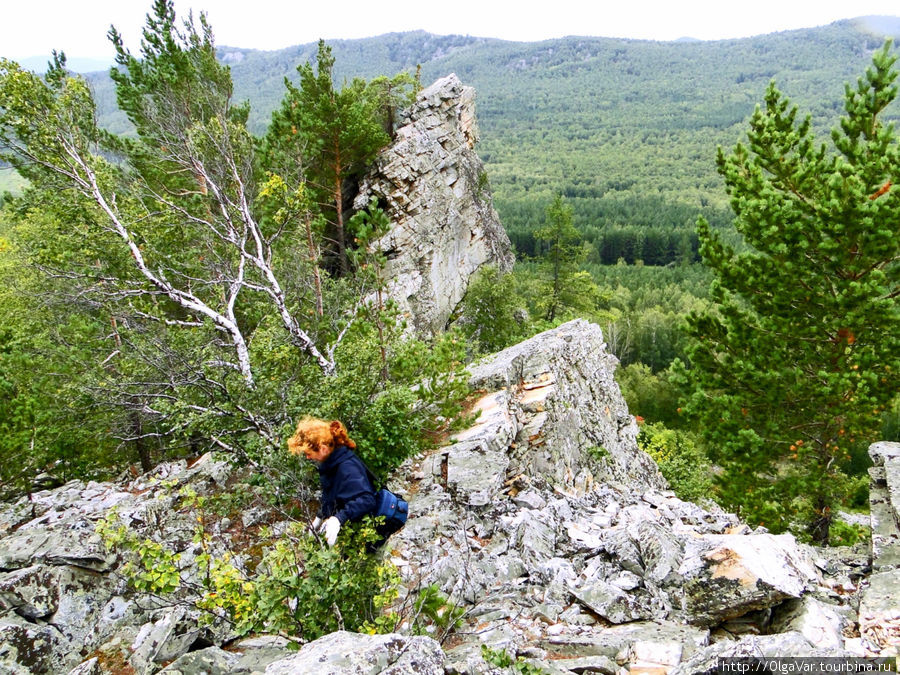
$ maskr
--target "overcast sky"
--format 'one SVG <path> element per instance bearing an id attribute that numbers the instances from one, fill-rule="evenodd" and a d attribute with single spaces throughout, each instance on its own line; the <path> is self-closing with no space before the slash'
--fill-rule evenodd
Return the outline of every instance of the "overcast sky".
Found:
<path id="1" fill-rule="evenodd" d="M 176 13 L 186 16 L 188 10 L 206 11 L 219 45 L 272 50 L 317 40 L 367 37 L 390 32 L 421 29 L 438 34 L 458 34 L 523 41 L 533 41 L 569 35 L 578 35 L 663 40 L 691 37 L 707 40 L 743 37 L 791 29 L 824 25 L 842 19 L 865 15 L 900 15 L 899 0 L 757 0 L 751 3 L 720 0 L 556 0 L 540 3 L 541 9 L 531 9 L 528 0 L 455 0 L 446 3 L 429 0 L 315 0 L 176 0 Z M 63 49 L 69 57 L 112 58 L 112 51 L 105 34 L 112 23 L 122 32 L 131 51 L 137 53 L 144 17 L 151 7 L 151 0 L 91 0 L 82 3 L 69 0 L 10 0 L 0 11 L 0 56 L 17 59 L 47 54 L 53 49 Z"/>

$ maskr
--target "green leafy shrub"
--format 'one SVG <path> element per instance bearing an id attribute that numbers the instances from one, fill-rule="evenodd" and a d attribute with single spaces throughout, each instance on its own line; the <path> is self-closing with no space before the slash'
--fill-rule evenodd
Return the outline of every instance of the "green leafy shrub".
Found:
<path id="1" fill-rule="evenodd" d="M 837 518 L 831 521 L 829 533 L 829 544 L 833 546 L 851 546 L 863 541 L 868 541 L 871 536 L 870 530 L 864 526 L 856 524 L 847 523 Z"/>
<path id="2" fill-rule="evenodd" d="M 694 501 L 710 497 L 713 492 L 712 469 L 710 462 L 689 433 L 669 429 L 661 424 L 643 424 L 638 437 L 638 446 L 652 457 L 678 497 L 688 501 Z"/>
<path id="3" fill-rule="evenodd" d="M 208 621 L 223 620 L 232 624 L 236 632 L 242 635 L 257 632 L 296 635 L 308 641 L 337 630 L 374 633 L 393 631 L 400 620 L 389 608 L 398 595 L 399 574 L 393 565 L 368 552 L 368 547 L 379 539 L 373 518 L 345 525 L 332 548 L 298 522 L 278 537 L 263 537 L 254 554 L 228 552 L 221 556 L 212 555 L 209 535 L 203 527 L 204 514 L 198 515 L 194 542 L 201 545 L 203 551 L 186 565 L 181 556 L 159 542 L 141 536 L 121 524 L 113 510 L 97 527 L 108 549 L 116 549 L 125 559 L 120 571 L 134 590 L 179 602 L 187 602 L 203 610 Z"/>
<path id="4" fill-rule="evenodd" d="M 490 665 L 503 669 L 507 672 L 519 675 L 547 675 L 545 670 L 528 662 L 521 657 L 515 658 L 510 655 L 506 650 L 490 648 L 486 645 L 482 645 L 481 650 L 482 658 Z"/>
<path id="5" fill-rule="evenodd" d="M 429 585 L 420 590 L 413 606 L 416 614 L 414 630 L 419 633 L 435 633 L 438 640 L 442 642 L 450 633 L 461 626 L 465 610 L 450 600 L 448 596 L 441 591 L 437 585 Z"/>

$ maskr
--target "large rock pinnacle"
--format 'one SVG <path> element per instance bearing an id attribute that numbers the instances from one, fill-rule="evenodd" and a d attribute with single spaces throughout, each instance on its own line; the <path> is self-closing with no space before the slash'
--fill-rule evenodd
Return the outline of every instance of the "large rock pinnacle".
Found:
<path id="1" fill-rule="evenodd" d="M 486 174 L 482 163 L 474 151 L 477 134 L 474 103 L 475 91 L 452 74 L 437 81 L 419 94 L 416 101 L 403 115 L 404 123 L 397 129 L 394 142 L 380 154 L 373 167 L 363 181 L 355 203 L 356 208 L 364 208 L 374 196 L 393 223 L 391 231 L 376 244 L 387 256 L 388 291 L 408 317 L 411 326 L 420 335 L 431 336 L 444 329 L 467 289 L 470 277 L 483 265 L 492 264 L 504 270 L 510 269 L 514 261 L 509 240 L 494 209 Z"/>

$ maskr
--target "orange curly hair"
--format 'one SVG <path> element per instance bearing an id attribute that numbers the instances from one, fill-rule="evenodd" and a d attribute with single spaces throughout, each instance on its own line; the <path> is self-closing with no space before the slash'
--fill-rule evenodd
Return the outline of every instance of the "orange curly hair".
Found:
<path id="1" fill-rule="evenodd" d="M 329 421 L 311 417 L 305 417 L 299 421 L 295 433 L 287 441 L 289 451 L 296 455 L 302 455 L 307 447 L 328 449 L 327 455 L 337 446 L 344 445 L 351 449 L 357 448 L 355 442 L 349 438 L 347 430 L 343 423 L 337 420 Z"/>

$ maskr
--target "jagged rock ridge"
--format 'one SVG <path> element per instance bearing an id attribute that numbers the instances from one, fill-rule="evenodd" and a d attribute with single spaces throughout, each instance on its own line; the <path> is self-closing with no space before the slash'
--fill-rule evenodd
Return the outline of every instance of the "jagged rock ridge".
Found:
<path id="1" fill-rule="evenodd" d="M 410 500 L 412 517 L 390 543 L 392 560 L 400 567 L 411 594 L 424 585 L 435 583 L 467 610 L 467 621 L 455 646 L 443 651 L 431 638 L 331 634 L 291 655 L 283 639 L 271 635 L 238 642 L 225 626 L 203 626 L 195 610 L 151 604 L 129 595 L 115 572 L 118 560 L 104 551 L 93 525 L 114 506 L 123 522 L 143 536 L 153 534 L 180 548 L 185 571 L 203 547 L 191 543 L 195 517 L 178 506 L 182 487 L 203 495 L 224 490 L 233 470 L 209 455 L 189 467 L 183 462 L 166 464 L 138 479 L 106 484 L 75 482 L 0 507 L 0 668 L 12 673 L 102 674 L 111 653 L 139 672 L 203 672 L 336 673 L 387 672 L 491 673 L 480 652 L 482 643 L 526 657 L 553 673 L 608 672 L 642 668 L 675 673 L 712 672 L 718 657 L 752 654 L 810 656 L 889 655 L 897 649 L 896 553 L 900 444 L 874 445 L 873 498 L 886 500 L 872 515 L 876 522 L 875 575 L 868 579 L 869 551 L 841 552 L 798 545 L 791 536 L 752 530 L 731 514 L 679 500 L 667 490 L 653 463 L 635 446 L 635 427 L 612 377 L 615 360 L 606 353 L 600 328 L 575 320 L 471 367 L 473 384 L 483 392 L 480 419 L 438 451 L 410 461 L 396 476 Z M 247 511 L 245 527 L 262 516 Z"/>
<path id="2" fill-rule="evenodd" d="M 477 135 L 474 88 L 463 85 L 455 75 L 449 75 L 420 92 L 414 105 L 405 112 L 392 144 L 380 153 L 372 169 L 363 180 L 354 206 L 364 208 L 374 196 L 392 221 L 391 231 L 376 244 L 387 256 L 388 293 L 410 318 L 410 324 L 422 335 L 433 335 L 443 330 L 466 292 L 470 276 L 484 264 L 493 264 L 505 271 L 512 267 L 513 257 L 509 240 L 494 209 L 484 167 L 474 150 Z"/>

